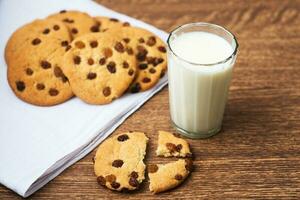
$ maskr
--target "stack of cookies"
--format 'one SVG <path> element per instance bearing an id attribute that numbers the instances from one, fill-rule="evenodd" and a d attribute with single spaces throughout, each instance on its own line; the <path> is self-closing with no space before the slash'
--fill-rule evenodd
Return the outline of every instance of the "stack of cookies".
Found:
<path id="1" fill-rule="evenodd" d="M 143 132 L 126 132 L 110 138 L 105 141 L 99 146 L 94 159 L 94 170 L 99 184 L 112 190 L 120 191 L 137 190 L 145 178 L 145 172 L 146 166 L 143 161 L 146 154 L 146 148 L 148 140 L 149 140 Z M 187 141 L 181 138 L 176 137 L 171 133 L 163 131 L 159 131 L 158 146 L 156 152 L 156 156 L 171 157 L 181 157 L 176 161 L 170 162 L 166 164 L 149 164 L 147 167 L 148 175 L 150 182 L 149 189 L 154 194 L 168 190 L 177 186 L 183 182 L 188 176 L 192 170 L 193 163 L 191 159 L 192 155 Z"/>
<path id="2" fill-rule="evenodd" d="M 7 75 L 9 84 L 17 97 L 31 104 L 42 106 L 50 106 L 63 103 L 75 95 L 85 102 L 91 104 L 107 104 L 118 98 L 128 91 L 134 93 L 147 90 L 155 85 L 167 70 L 166 49 L 163 41 L 152 33 L 141 28 L 133 27 L 127 22 L 121 22 L 117 19 L 102 17 L 92 17 L 85 13 L 77 11 L 64 11 L 51 15 L 45 19 L 37 20 L 25 25 L 14 32 L 7 44 L 5 51 L 5 58 L 8 66 Z"/>

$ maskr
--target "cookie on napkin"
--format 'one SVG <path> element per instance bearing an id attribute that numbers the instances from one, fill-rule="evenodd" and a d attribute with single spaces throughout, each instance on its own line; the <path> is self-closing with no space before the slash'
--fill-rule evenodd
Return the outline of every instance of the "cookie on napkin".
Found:
<path id="1" fill-rule="evenodd" d="M 21 99 L 31 104 L 43 106 L 49 106 L 58 104 L 64 102 L 73 96 L 67 77 L 63 73 L 62 68 L 64 67 L 63 58 L 71 38 L 67 29 L 63 23 L 59 21 L 50 19 L 44 20 L 36 20 L 23 26 L 14 32 L 8 42 L 5 51 L 5 58 L 8 66 L 7 75 L 8 81 L 10 86 L 16 95 Z"/>
<path id="2" fill-rule="evenodd" d="M 147 166 L 148 175 L 150 180 L 150 184 L 149 187 L 150 191 L 154 193 L 154 194 L 168 190 L 173 188 L 177 186 L 183 182 L 192 170 L 192 161 L 188 159 L 184 160 L 185 159 L 179 159 L 179 160 L 165 164 L 151 164 Z"/>
<path id="3" fill-rule="evenodd" d="M 75 95 L 84 101 L 91 104 L 106 104 L 121 96 L 127 89 L 135 77 L 136 69 L 136 61 L 133 55 L 129 54 L 126 50 L 127 50 L 126 42 L 123 41 L 121 35 L 116 34 L 114 35 L 105 32 L 103 33 L 90 33 L 77 38 L 72 42 L 70 50 L 66 53 L 64 61 L 66 65 L 64 71 L 68 78 L 72 89 Z"/>
<path id="4" fill-rule="evenodd" d="M 191 157 L 192 155 L 191 151 L 190 150 L 189 145 L 187 141 L 181 138 L 179 138 L 173 135 L 172 133 L 164 131 L 159 131 L 158 142 L 158 146 L 156 151 L 156 155 L 158 156 L 171 157 L 173 156 L 178 157 Z"/>
<path id="5" fill-rule="evenodd" d="M 133 190 L 137 189 L 144 179 L 144 174 L 146 166 L 143 162 L 144 157 L 146 153 L 146 147 L 148 140 L 144 133 L 140 132 L 127 132 L 115 136 L 108 139 L 103 142 L 99 147 L 96 153 L 94 166 L 94 170 L 99 184 L 108 188 L 112 190 L 120 191 L 127 190 Z"/>

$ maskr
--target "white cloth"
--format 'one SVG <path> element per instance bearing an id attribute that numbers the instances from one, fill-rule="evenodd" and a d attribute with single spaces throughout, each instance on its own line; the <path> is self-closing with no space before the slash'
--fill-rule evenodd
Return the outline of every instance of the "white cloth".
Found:
<path id="1" fill-rule="evenodd" d="M 121 20 L 130 22 L 132 25 L 142 27 L 153 32 L 166 41 L 167 34 L 150 25 L 108 9 L 94 2 L 87 0 L 0 0 L 0 64 L 0 182 L 20 195 L 26 197 L 30 195 L 50 181 L 68 167 L 86 155 L 92 150 L 109 135 L 131 114 L 135 111 L 152 96 L 168 83 L 166 76 L 153 88 L 145 92 L 136 94 L 128 94 L 110 104 L 101 106 L 94 106 L 86 104 L 77 98 L 74 98 L 62 104 L 51 107 L 39 107 L 28 104 L 18 99 L 9 87 L 6 76 L 7 68 L 4 59 L 4 49 L 7 41 L 11 34 L 20 26 L 37 18 L 43 18 L 50 14 L 64 9 L 69 10 L 74 9 L 84 11 L 93 16 L 110 16 Z"/>

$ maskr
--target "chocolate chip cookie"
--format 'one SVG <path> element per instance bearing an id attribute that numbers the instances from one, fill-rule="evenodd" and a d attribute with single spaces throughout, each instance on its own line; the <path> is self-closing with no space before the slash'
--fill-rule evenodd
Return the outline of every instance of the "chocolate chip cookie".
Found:
<path id="1" fill-rule="evenodd" d="M 64 102 L 73 96 L 73 94 L 67 79 L 62 70 L 64 66 L 63 57 L 66 51 L 71 38 L 65 25 L 59 21 L 51 19 L 44 20 L 37 20 L 25 25 L 14 32 L 7 44 L 5 51 L 5 58 L 8 66 L 7 75 L 9 84 L 16 95 L 21 99 L 29 103 L 42 106 L 49 106 L 58 104 Z"/>
<path id="2" fill-rule="evenodd" d="M 62 21 L 68 28 L 73 39 L 88 33 L 95 32 L 99 32 L 100 30 L 100 24 L 93 18 L 86 13 L 78 11 L 71 11 L 63 10 L 58 13 L 49 16 L 48 18 Z"/>
<path id="3" fill-rule="evenodd" d="M 136 69 L 136 60 L 133 54 L 128 53 L 127 49 L 128 49 L 126 42 L 122 40 L 122 36 L 117 34 L 112 35 L 107 32 L 102 33 L 91 33 L 77 38 L 72 42 L 70 50 L 66 54 L 64 59 L 66 66 L 63 70 L 69 79 L 71 87 L 75 95 L 84 101 L 90 104 L 106 104 L 121 96 L 127 89 L 135 77 Z"/>
<path id="4" fill-rule="evenodd" d="M 184 160 L 185 159 L 179 159 L 178 161 L 172 162 L 165 164 L 151 164 L 147 166 L 148 175 L 150 180 L 150 184 L 149 187 L 150 191 L 154 193 L 154 194 L 168 190 L 173 188 L 177 186 L 183 182 L 192 170 L 192 161 L 188 159 Z"/>
<path id="5" fill-rule="evenodd" d="M 115 136 L 108 139 L 103 142 L 99 147 L 96 153 L 95 159 L 94 170 L 99 184 L 108 188 L 112 190 L 122 191 L 127 190 L 133 190 L 137 189 L 144 179 L 145 165 L 143 161 L 146 152 L 146 147 L 148 139 L 143 132 L 127 132 Z"/>
<path id="6" fill-rule="evenodd" d="M 159 131 L 158 144 L 157 150 L 156 151 L 156 155 L 160 156 L 169 157 L 174 157 L 172 156 L 179 157 L 192 157 L 192 154 L 190 150 L 189 145 L 187 141 L 181 138 L 179 138 L 173 135 L 172 133 L 164 131 Z"/>
<path id="7" fill-rule="evenodd" d="M 165 44 L 160 38 L 156 36 L 152 33 L 146 30 L 140 28 L 134 27 L 130 27 L 116 28 L 107 30 L 108 33 L 109 31 L 112 35 L 121 32 L 123 36 L 123 41 L 130 47 L 126 51 L 130 54 L 134 54 L 137 61 L 136 65 L 137 67 L 137 74 L 133 82 L 130 87 L 130 92 L 134 93 L 147 90 L 152 87 L 164 76 L 167 69 L 166 50 Z"/>

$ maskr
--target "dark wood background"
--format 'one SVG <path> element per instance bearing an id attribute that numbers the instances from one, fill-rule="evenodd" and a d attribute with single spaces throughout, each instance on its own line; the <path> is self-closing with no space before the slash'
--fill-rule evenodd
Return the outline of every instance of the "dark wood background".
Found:
<path id="1" fill-rule="evenodd" d="M 97 185 L 93 171 L 92 159 L 94 151 L 64 172 L 36 193 L 29 198 L 36 199 L 154 199 L 231 199 L 236 198 L 241 199 L 300 199 L 300 15 L 300 1 L 276 0 L 265 1 L 249 0 L 212 0 L 208 1 L 202 0 L 197 1 L 185 0 L 97 0 L 101 4 L 118 11 L 152 24 L 166 31 L 170 31 L 177 26 L 186 23 L 200 21 L 216 23 L 224 26 L 236 34 L 240 45 L 240 50 L 235 68 L 223 125 L 223 130 L 217 135 L 207 140 L 189 140 L 196 158 L 195 163 L 196 169 L 184 184 L 177 189 L 154 196 L 148 190 L 148 180 L 140 191 L 130 194 L 121 194 L 106 190 Z M 166 87 L 148 102 L 115 131 L 115 133 L 130 130 L 142 130 L 151 138 L 149 155 L 146 159 L 147 163 L 167 162 L 166 159 L 157 158 L 154 154 L 158 130 L 174 131 L 170 123 L 168 103 L 168 88 Z M 19 199 L 17 195 L 0 185 L 0 199 Z"/>

